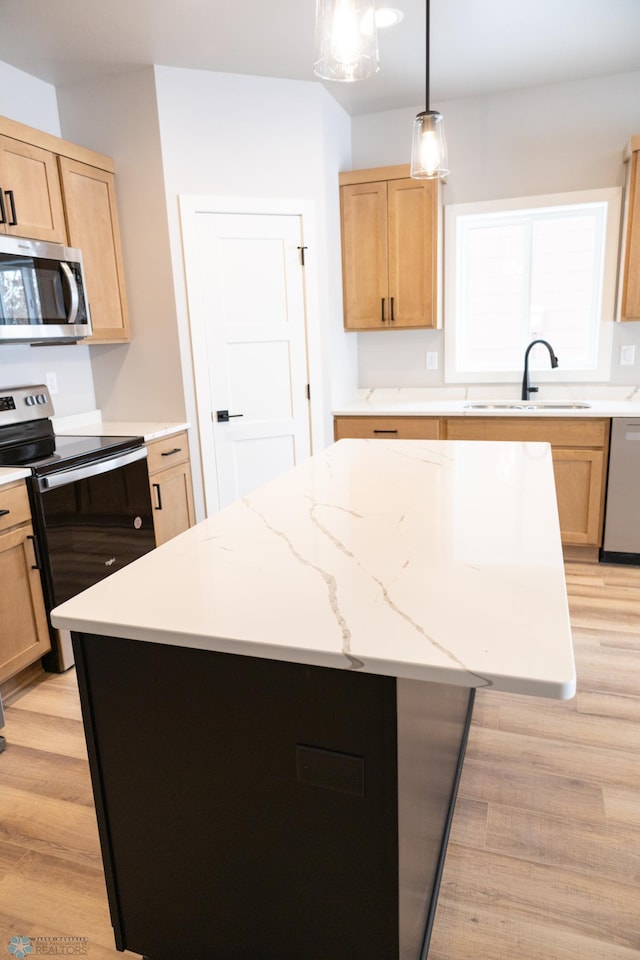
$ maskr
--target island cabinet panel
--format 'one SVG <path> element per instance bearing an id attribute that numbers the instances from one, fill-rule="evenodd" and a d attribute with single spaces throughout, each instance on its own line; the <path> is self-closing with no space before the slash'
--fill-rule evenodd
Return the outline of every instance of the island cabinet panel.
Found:
<path id="1" fill-rule="evenodd" d="M 186 430 L 179 433 L 147 444 L 148 456 L 148 465 L 156 542 L 157 547 L 192 526 L 195 521 L 195 515 L 188 438 Z"/>
<path id="2" fill-rule="evenodd" d="M 289 960 L 421 960 L 426 953 L 473 700 L 473 690 L 359 672 L 81 633 L 74 636 L 77 670 L 112 920 L 118 949 L 132 951 L 152 960 L 173 960 L 181 956 Z"/>
<path id="3" fill-rule="evenodd" d="M 61 155 L 59 162 L 68 230 L 69 244 L 82 250 L 93 331 L 93 335 L 85 342 L 127 342 L 130 338 L 129 321 L 113 173 Z"/>
<path id="4" fill-rule="evenodd" d="M 35 662 L 49 651 L 51 644 L 37 560 L 28 496 L 24 482 L 0 488 L 0 597 L 0 684 Z"/>
<path id="5" fill-rule="evenodd" d="M 339 416 L 334 418 L 334 437 L 336 441 L 344 438 L 363 439 L 440 439 L 440 418 L 412 417 L 377 417 Z"/>
<path id="6" fill-rule="evenodd" d="M 637 148 L 631 152 L 627 183 L 625 244 L 622 280 L 621 321 L 640 321 L 640 159 L 640 143 Z"/>
<path id="7" fill-rule="evenodd" d="M 407 166 L 348 172 L 340 175 L 344 322 L 346 330 L 437 327 L 437 276 L 438 186 L 436 181 L 410 179 Z"/>
<path id="8" fill-rule="evenodd" d="M 2 204 L 0 232 L 16 236 L 39 240 L 66 243 L 67 237 L 60 182 L 55 154 L 48 150 L 5 136 L 0 136 L 0 188 L 2 192 Z"/>
<path id="9" fill-rule="evenodd" d="M 499 440 L 547 442 L 551 445 L 562 542 L 568 545 L 600 547 L 602 540 L 610 423 L 609 419 L 573 418 L 532 418 L 527 417 L 493 418 L 450 418 L 446 420 L 446 438 L 456 440 Z"/>

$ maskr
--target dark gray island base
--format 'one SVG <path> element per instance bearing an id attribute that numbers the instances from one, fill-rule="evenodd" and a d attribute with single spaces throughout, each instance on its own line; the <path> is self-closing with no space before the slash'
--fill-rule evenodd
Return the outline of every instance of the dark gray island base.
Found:
<path id="1" fill-rule="evenodd" d="M 153 960 L 195 956 L 227 960 L 425 960 L 475 692 L 470 688 L 82 633 L 74 635 L 74 650 L 116 949 L 129 950 Z"/>

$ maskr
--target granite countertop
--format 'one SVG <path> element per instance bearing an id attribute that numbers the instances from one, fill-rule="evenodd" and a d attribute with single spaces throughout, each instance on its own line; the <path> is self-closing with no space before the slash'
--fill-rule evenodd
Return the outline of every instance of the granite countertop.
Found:
<path id="1" fill-rule="evenodd" d="M 30 476 L 31 471 L 28 469 L 17 467 L 0 467 L 0 486 L 6 485 L 12 482 L 23 479 Z"/>
<path id="2" fill-rule="evenodd" d="M 334 416 L 467 416 L 533 417 L 640 417 L 640 387 L 592 388 L 587 392 L 566 387 L 541 387 L 539 395 L 527 402 L 519 400 L 519 387 L 514 385 L 510 388 L 466 387 L 442 389 L 416 388 L 385 388 L 359 389 L 353 397 L 335 405 L 332 411 Z M 511 410 L 505 404 L 514 405 Z"/>
<path id="3" fill-rule="evenodd" d="M 575 672 L 550 448 L 548 444 L 438 441 L 341 440 L 291 471 L 216 514 L 57 608 L 51 616 L 55 626 L 105 635 L 388 675 L 557 698 L 571 697 L 575 690 Z"/>
<path id="4" fill-rule="evenodd" d="M 91 411 L 87 413 L 65 417 L 52 418 L 56 435 L 129 436 L 142 436 L 146 442 L 162 438 L 189 429 L 189 423 L 183 422 L 148 421 L 103 421 L 100 411 Z"/>

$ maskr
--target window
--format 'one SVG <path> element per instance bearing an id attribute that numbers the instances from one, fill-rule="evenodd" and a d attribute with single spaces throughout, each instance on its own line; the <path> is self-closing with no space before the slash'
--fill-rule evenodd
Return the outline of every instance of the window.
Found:
<path id="1" fill-rule="evenodd" d="M 547 352 L 531 353 L 532 369 L 541 369 L 536 378 L 559 382 L 609 379 L 622 190 L 615 188 L 569 194 L 447 206 L 445 212 L 445 380 L 452 382 L 505 382 L 517 380 L 522 374 L 524 352 L 529 341 L 542 337 L 551 343 L 559 359 L 559 368 L 550 375 Z"/>

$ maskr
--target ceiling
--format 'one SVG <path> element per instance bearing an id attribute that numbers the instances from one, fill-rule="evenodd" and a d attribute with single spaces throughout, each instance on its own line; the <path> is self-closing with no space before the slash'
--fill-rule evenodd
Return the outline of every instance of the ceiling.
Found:
<path id="1" fill-rule="evenodd" d="M 153 64 L 311 81 L 316 81 L 312 68 L 315 0 L 105 0 L 0 0 L 0 60 L 57 86 Z M 431 104 L 449 99 L 561 81 L 640 70 L 640 0 L 431 0 Z M 328 90 L 351 115 L 425 104 L 425 0 L 378 0 L 378 6 L 390 4 L 404 10 L 404 19 L 398 26 L 379 32 L 381 70 L 374 78 L 350 84 L 324 83 Z"/>

